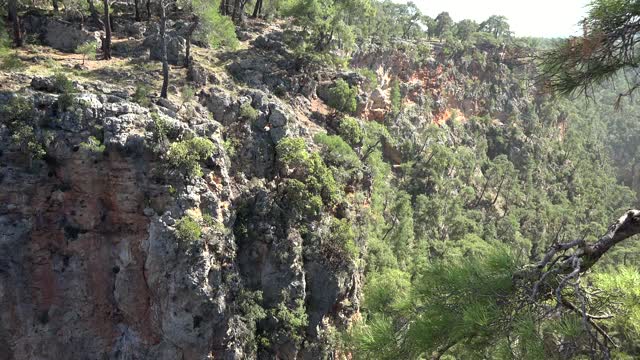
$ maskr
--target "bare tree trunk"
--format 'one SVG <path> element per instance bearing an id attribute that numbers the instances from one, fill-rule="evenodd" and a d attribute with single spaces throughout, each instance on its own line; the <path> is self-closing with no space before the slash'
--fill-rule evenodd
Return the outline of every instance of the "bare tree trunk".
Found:
<path id="1" fill-rule="evenodd" d="M 146 6 L 147 18 L 149 21 L 151 18 L 151 0 L 147 0 L 146 2 Z"/>
<path id="2" fill-rule="evenodd" d="M 189 68 L 191 60 L 190 58 L 191 38 L 192 35 L 190 31 L 186 35 L 185 42 L 186 40 L 185 56 L 185 60 L 184 62 L 185 68 Z"/>
<path id="3" fill-rule="evenodd" d="M 496 204 L 497 201 L 499 196 L 502 189 L 502 187 L 506 178 L 506 175 L 503 175 L 497 190 L 494 198 L 491 204 L 492 206 Z"/>
<path id="4" fill-rule="evenodd" d="M 220 5 L 220 11 L 221 15 L 228 15 L 227 2 L 228 0 L 221 0 Z"/>
<path id="5" fill-rule="evenodd" d="M 256 18 L 260 16 L 261 14 L 263 4 L 263 0 L 257 0 L 254 9 L 252 16 L 254 18 Z"/>
<path id="6" fill-rule="evenodd" d="M 240 6 L 240 0 L 234 0 L 233 11 L 232 15 L 231 17 L 234 22 L 237 20 L 237 16 Z"/>
<path id="7" fill-rule="evenodd" d="M 479 195 L 476 200 L 472 208 L 475 208 L 479 206 L 481 202 L 488 187 L 489 183 L 489 179 L 487 179 L 484 184 Z"/>
<path id="8" fill-rule="evenodd" d="M 18 9 L 17 0 L 8 0 L 8 13 L 9 19 L 12 24 L 14 45 L 17 47 L 22 47 L 23 43 L 21 28 L 20 21 L 18 14 Z"/>
<path id="9" fill-rule="evenodd" d="M 54 12 L 57 13 L 59 12 L 58 0 L 54 0 L 52 1 Z"/>
<path id="10" fill-rule="evenodd" d="M 248 1 L 246 0 L 238 0 L 239 4 L 238 15 L 238 19 L 237 19 L 239 24 L 243 24 L 246 20 L 246 18 L 245 7 Z"/>
<path id="11" fill-rule="evenodd" d="M 111 25 L 109 11 L 109 0 L 103 0 L 104 10 L 104 23 L 105 35 L 102 46 L 103 52 L 103 57 L 105 61 L 111 59 Z"/>
<path id="12" fill-rule="evenodd" d="M 189 28 L 186 35 L 185 64 L 186 69 L 190 66 L 191 62 L 191 51 L 190 53 L 191 45 L 191 41 L 193 34 L 197 28 L 199 23 L 199 18 L 196 16 L 194 16 L 192 25 Z"/>
<path id="13" fill-rule="evenodd" d="M 594 243 L 589 244 L 583 239 L 579 239 L 565 243 L 556 243 L 550 246 L 543 259 L 534 266 L 526 268 L 514 274 L 514 278 L 534 283 L 531 298 L 536 300 L 539 295 L 548 298 L 555 292 L 548 291 L 543 295 L 538 289 L 550 286 L 552 276 L 562 275 L 564 281 L 555 283 L 560 283 L 556 292 L 566 285 L 566 282 L 576 277 L 590 269 L 607 252 L 617 244 L 635 235 L 640 233 L 640 210 L 633 209 L 628 211 L 609 227 L 608 231 Z M 568 250 L 573 250 L 573 254 L 567 255 Z"/>
<path id="14" fill-rule="evenodd" d="M 161 92 L 161 97 L 166 99 L 168 95 L 169 71 L 169 67 L 167 57 L 166 31 L 166 11 L 164 1 L 160 5 L 160 38 L 162 54 L 162 68 L 163 82 Z"/>
<path id="15" fill-rule="evenodd" d="M 139 7 L 139 0 L 135 0 L 134 3 L 134 19 L 136 22 L 140 22 L 141 21 L 141 17 Z"/>

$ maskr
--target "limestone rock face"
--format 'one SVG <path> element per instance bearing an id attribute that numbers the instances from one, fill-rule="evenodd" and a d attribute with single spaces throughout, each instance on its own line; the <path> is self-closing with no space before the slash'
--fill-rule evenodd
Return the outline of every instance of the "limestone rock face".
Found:
<path id="1" fill-rule="evenodd" d="M 47 157 L 27 165 L 19 149 L 13 145 L 5 128 L 0 127 L 0 315 L 0 359 L 272 359 L 319 359 L 330 352 L 321 339 L 327 324 L 344 325 L 357 309 L 360 280 L 351 264 L 333 264 L 322 258 L 319 238 L 303 238 L 278 205 L 278 191 L 274 181 L 275 144 L 286 134 L 301 134 L 303 126 L 291 106 L 264 91 L 250 90 L 234 94 L 215 86 L 200 96 L 200 102 L 176 113 L 168 101 L 146 108 L 125 99 L 123 94 L 79 91 L 66 111 L 57 109 L 58 92 L 49 78 L 35 78 L 30 87 L 18 94 L 34 104 L 38 124 L 45 124 Z M 258 323 L 247 315 L 240 300 L 248 292 L 262 291 L 262 306 L 273 309 L 285 294 L 289 301 L 303 301 L 309 321 L 301 343 L 282 334 L 268 351 L 255 349 L 257 325 L 261 332 L 278 331 L 282 325 L 271 315 Z M 166 167 L 166 144 L 157 141 L 157 122 L 161 121 L 171 142 L 199 135 L 210 140 L 215 148 L 212 156 L 202 163 L 203 176 L 192 180 Z M 177 239 L 176 224 L 185 214 L 200 220 L 205 213 L 216 223 L 203 226 L 201 239 L 191 242 Z M 222 129 L 244 139 L 232 161 L 224 145 Z M 242 124 L 237 115 L 241 104 L 250 103 L 259 115 L 253 124 Z M 87 146 L 90 136 L 100 140 L 104 151 Z M 0 108 L 16 94 L 0 94 Z"/>

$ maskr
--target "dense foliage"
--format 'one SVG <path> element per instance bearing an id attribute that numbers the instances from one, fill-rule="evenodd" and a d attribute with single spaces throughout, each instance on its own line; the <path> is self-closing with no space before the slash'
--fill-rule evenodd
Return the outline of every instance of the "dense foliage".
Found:
<path id="1" fill-rule="evenodd" d="M 185 175 L 192 177 L 202 176 L 202 172 L 200 162 L 213 154 L 214 150 L 214 145 L 210 140 L 200 137 L 196 137 L 191 139 L 178 142 L 172 143 L 169 149 L 167 156 L 168 164 L 175 168 L 185 172 Z"/>

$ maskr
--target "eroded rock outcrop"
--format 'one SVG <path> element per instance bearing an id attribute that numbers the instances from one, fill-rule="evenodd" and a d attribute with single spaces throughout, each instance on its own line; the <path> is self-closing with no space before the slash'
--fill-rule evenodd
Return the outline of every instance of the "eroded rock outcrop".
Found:
<path id="1" fill-rule="evenodd" d="M 301 235 L 275 203 L 278 191 L 274 181 L 275 144 L 290 132 L 300 136 L 303 127 L 294 110 L 273 96 L 255 89 L 236 96 L 216 87 L 201 96 L 202 108 L 196 103 L 187 110 L 176 111 L 168 101 L 146 108 L 112 93 L 79 92 L 65 111 L 57 105 L 61 96 L 48 78 L 35 78 L 30 89 L 0 96 L 0 107 L 19 95 L 34 105 L 39 130 L 46 134 L 46 158 L 27 164 L 20 149 L 13 145 L 5 127 L 0 134 L 0 187 L 0 354 L 9 359 L 175 359 L 320 358 L 332 351 L 323 341 L 327 327 L 346 323 L 357 309 L 360 280 L 352 265 L 324 262 L 318 239 Z M 269 315 L 262 320 L 253 319 L 242 305 L 245 294 L 261 291 L 263 301 L 255 303 L 269 310 L 285 299 L 290 302 L 301 301 L 309 321 L 300 338 L 293 340 L 285 333 L 266 350 L 256 351 L 256 334 L 283 328 L 277 317 Z M 160 120 L 173 142 L 199 135 L 214 143 L 213 155 L 203 163 L 203 177 L 187 178 L 168 168 L 158 147 L 156 130 Z M 215 221 L 202 228 L 203 236 L 193 243 L 178 240 L 175 228 L 178 220 L 186 215 L 201 219 L 205 213 Z M 221 129 L 225 127 L 246 141 L 231 161 L 225 148 Z M 259 113 L 254 122 L 242 122 L 237 114 L 242 103 L 250 103 Z M 105 146 L 98 150 L 90 145 L 90 136 Z M 249 232 L 240 232 L 241 225 L 251 228 Z M 215 120 L 209 120 L 207 107 Z"/>
<path id="2" fill-rule="evenodd" d="M 25 17 L 24 22 L 24 26 L 27 32 L 42 39 L 43 43 L 55 49 L 66 52 L 73 53 L 80 45 L 91 42 L 100 42 L 100 32 L 96 31 L 90 31 L 73 24 L 60 19 L 54 19 L 34 13 Z"/>

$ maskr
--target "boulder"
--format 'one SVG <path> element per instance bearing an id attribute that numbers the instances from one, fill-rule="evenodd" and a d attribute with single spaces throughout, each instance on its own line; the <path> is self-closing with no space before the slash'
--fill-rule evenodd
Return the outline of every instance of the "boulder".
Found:
<path id="1" fill-rule="evenodd" d="M 253 44 L 256 48 L 260 48 L 265 50 L 274 51 L 282 55 L 286 55 L 286 46 L 279 35 L 280 34 L 270 34 L 266 35 L 261 35 L 256 38 L 253 42 Z"/>
<path id="2" fill-rule="evenodd" d="M 379 88 L 377 88 L 372 92 L 370 97 L 371 103 L 370 109 L 386 109 L 391 106 L 391 102 L 390 100 L 383 90 Z"/>
<path id="3" fill-rule="evenodd" d="M 344 72 L 337 75 L 341 78 L 347 82 L 350 86 L 362 86 L 367 80 L 364 76 L 356 72 Z"/>
<path id="4" fill-rule="evenodd" d="M 43 29 L 44 41 L 45 44 L 55 49 L 66 52 L 74 52 L 80 45 L 91 42 L 100 42 L 100 32 L 92 32 L 80 29 L 60 20 L 49 20 Z"/>
<path id="5" fill-rule="evenodd" d="M 189 66 L 187 73 L 187 80 L 192 83 L 196 86 L 203 86 L 207 84 L 208 79 L 210 75 L 206 69 L 192 61 Z"/>
<path id="6" fill-rule="evenodd" d="M 235 78 L 245 83 L 251 87 L 256 87 L 260 88 L 264 85 L 267 74 L 277 71 L 268 62 L 263 59 L 248 58 L 244 59 L 242 58 L 228 65 L 228 69 Z"/>
<path id="7" fill-rule="evenodd" d="M 137 38 L 141 38 L 143 37 L 145 32 L 146 32 L 146 27 L 145 23 L 139 22 L 128 22 L 125 26 L 124 30 L 127 35 L 131 37 Z"/>
<path id="8" fill-rule="evenodd" d="M 306 81 L 301 84 L 299 92 L 308 98 L 313 98 L 316 96 L 317 92 L 318 82 L 312 79 L 306 79 Z"/>
<path id="9" fill-rule="evenodd" d="M 290 111 L 286 109 L 282 106 L 277 103 L 269 103 L 270 114 L 268 120 L 270 126 L 269 129 L 270 136 L 274 143 L 278 143 L 281 139 L 288 135 L 287 124 L 294 120 L 295 116 Z"/>
<path id="10" fill-rule="evenodd" d="M 236 33 L 237 37 L 240 41 L 246 41 L 251 39 L 251 33 L 247 31 L 242 30 L 238 30 Z"/>
<path id="11" fill-rule="evenodd" d="M 173 30 L 169 30 L 166 34 L 167 55 L 167 59 L 170 64 L 179 66 L 184 65 L 186 49 L 186 39 Z M 149 48 L 150 60 L 161 60 L 162 56 L 161 40 L 159 34 L 153 34 L 146 37 L 143 43 L 145 47 Z"/>
<path id="12" fill-rule="evenodd" d="M 45 77 L 37 76 L 32 78 L 30 86 L 32 89 L 49 93 L 57 93 L 61 91 L 56 84 L 53 77 Z"/>
<path id="13" fill-rule="evenodd" d="M 201 92 L 200 96 L 201 104 L 205 106 L 212 113 L 215 120 L 224 124 L 228 124 L 235 121 L 239 108 L 237 101 L 226 91 L 222 87 L 213 86 L 207 91 Z"/>

